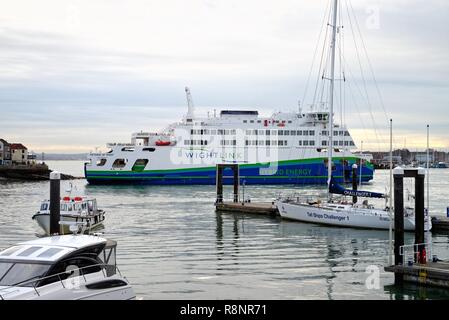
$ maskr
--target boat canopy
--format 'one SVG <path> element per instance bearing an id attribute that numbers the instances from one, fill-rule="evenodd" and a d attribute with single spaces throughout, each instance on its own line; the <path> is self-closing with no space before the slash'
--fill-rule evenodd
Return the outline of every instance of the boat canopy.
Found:
<path id="1" fill-rule="evenodd" d="M 368 191 L 354 190 L 346 189 L 340 185 L 335 182 L 333 178 L 330 181 L 329 188 L 329 192 L 335 194 L 340 194 L 348 196 L 366 197 L 373 198 L 385 198 L 386 196 L 385 194 Z"/>

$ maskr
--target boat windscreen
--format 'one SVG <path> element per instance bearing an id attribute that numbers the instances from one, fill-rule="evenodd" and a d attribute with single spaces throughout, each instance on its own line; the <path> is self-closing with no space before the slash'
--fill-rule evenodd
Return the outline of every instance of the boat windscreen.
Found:
<path id="1" fill-rule="evenodd" d="M 33 286 L 34 282 L 29 280 L 37 279 L 44 276 L 51 266 L 49 264 L 23 263 L 16 263 L 4 262 L 0 261 L 0 285 L 3 286 L 27 286 L 25 287 Z"/>

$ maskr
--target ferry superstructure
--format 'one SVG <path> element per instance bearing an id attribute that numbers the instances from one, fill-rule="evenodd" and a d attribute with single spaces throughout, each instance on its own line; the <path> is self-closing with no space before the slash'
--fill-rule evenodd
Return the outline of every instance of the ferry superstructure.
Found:
<path id="1" fill-rule="evenodd" d="M 217 115 L 205 117 L 195 117 L 193 103 L 188 88 L 186 88 L 188 111 L 181 122 L 172 124 L 160 132 L 139 132 L 132 134 L 131 143 L 107 143 L 109 151 L 104 153 L 90 153 L 84 169 L 86 178 L 90 184 L 142 184 L 165 185 L 191 185 L 198 184 L 211 185 L 216 183 L 216 164 L 227 163 L 238 163 L 240 170 L 240 182 L 247 184 L 327 184 L 327 164 L 329 125 L 329 112 L 325 110 L 314 110 L 291 112 L 278 112 L 269 117 L 260 117 L 257 110 L 223 110 Z M 333 155 L 334 177 L 337 182 L 343 182 L 351 179 L 351 167 L 353 163 L 362 164 L 362 181 L 372 180 L 374 171 L 370 155 L 361 155 L 353 153 L 356 146 L 346 126 L 333 125 Z M 225 183 L 232 182 L 225 172 Z"/>

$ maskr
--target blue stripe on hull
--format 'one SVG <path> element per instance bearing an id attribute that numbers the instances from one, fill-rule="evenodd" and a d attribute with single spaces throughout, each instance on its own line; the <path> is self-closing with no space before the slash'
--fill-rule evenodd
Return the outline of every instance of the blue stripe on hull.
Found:
<path id="1" fill-rule="evenodd" d="M 86 172 L 86 178 L 90 184 L 128 184 L 161 185 L 215 185 L 216 181 L 216 175 L 215 168 L 211 170 L 207 170 L 172 173 L 163 174 L 159 173 L 123 173 L 111 171 L 111 173 L 92 173 Z M 240 168 L 240 182 L 249 185 L 301 184 L 327 184 L 327 167 L 322 163 L 314 163 L 312 164 L 299 164 L 279 165 L 275 175 L 260 175 L 260 167 L 247 168 L 243 167 Z M 349 182 L 352 177 L 351 165 L 344 167 L 338 164 L 333 174 L 337 183 Z M 362 181 L 364 182 L 372 180 L 374 171 L 370 168 L 363 165 L 362 172 Z M 232 184 L 232 173 L 231 169 L 225 169 L 224 174 L 224 184 Z"/>

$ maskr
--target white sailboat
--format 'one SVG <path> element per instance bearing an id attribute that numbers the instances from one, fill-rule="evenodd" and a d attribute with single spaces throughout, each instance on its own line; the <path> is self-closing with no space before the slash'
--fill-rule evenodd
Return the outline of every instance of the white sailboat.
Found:
<path id="1" fill-rule="evenodd" d="M 387 199 L 389 197 L 382 194 L 365 191 L 347 190 L 333 183 L 332 176 L 333 130 L 334 126 L 333 120 L 335 69 L 335 57 L 336 41 L 338 0 L 333 0 L 333 7 L 332 29 L 331 42 L 330 72 L 329 103 L 329 123 L 328 162 L 328 197 L 325 201 L 307 199 L 298 197 L 290 197 L 278 199 L 276 203 L 278 209 L 281 217 L 298 221 L 345 227 L 380 229 L 391 230 L 393 223 L 391 211 L 391 201 L 389 206 L 385 203 L 385 208 L 381 209 L 376 208 L 365 199 L 362 204 L 352 203 L 344 199 L 332 199 L 332 192 L 348 196 L 370 197 L 383 198 Z M 404 209 L 404 229 L 410 231 L 415 229 L 414 209 L 409 207 Z M 425 224 L 425 230 L 431 230 L 431 222 L 427 214 Z M 390 176 L 392 171 L 390 158 Z M 390 177 L 390 190 L 392 181 Z M 390 139 L 390 150 L 391 148 L 391 137 Z"/>

